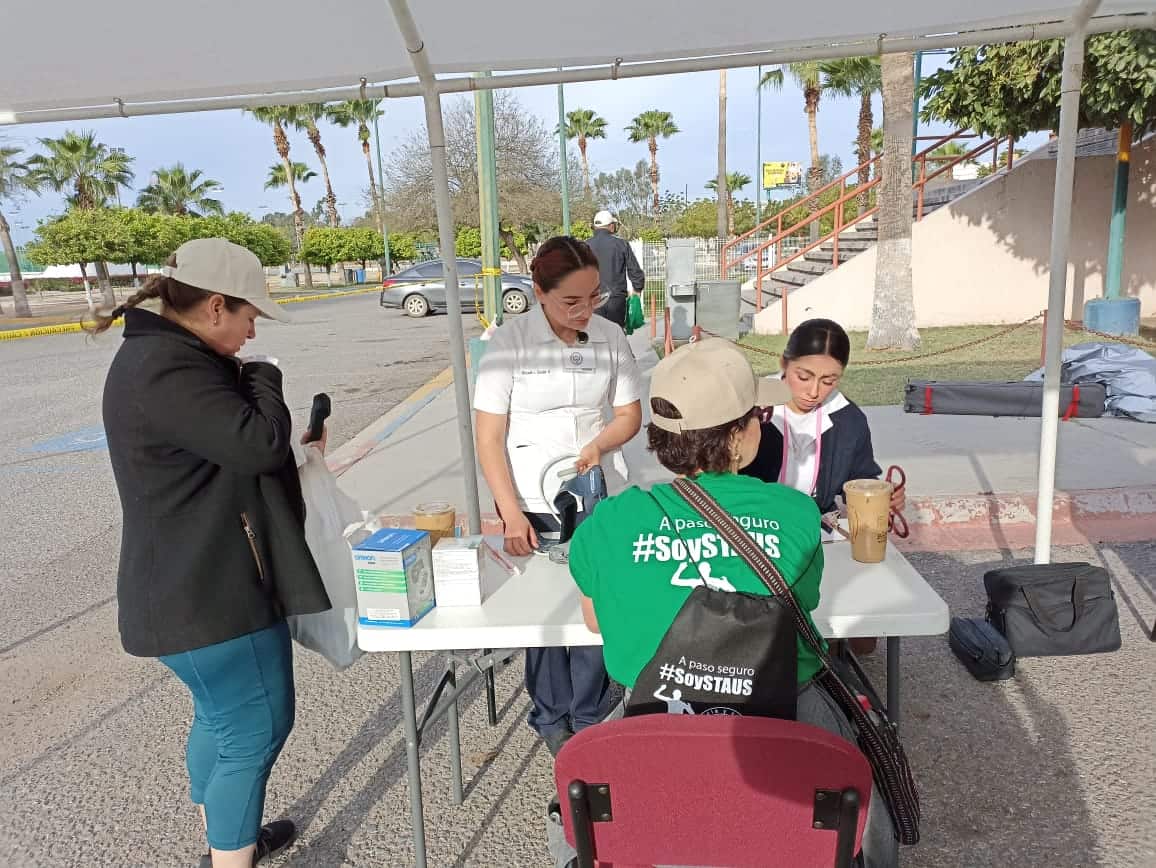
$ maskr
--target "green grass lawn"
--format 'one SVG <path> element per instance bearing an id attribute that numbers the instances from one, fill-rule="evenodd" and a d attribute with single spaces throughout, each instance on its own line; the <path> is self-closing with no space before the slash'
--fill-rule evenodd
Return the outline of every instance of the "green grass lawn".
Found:
<path id="1" fill-rule="evenodd" d="M 969 326 L 921 329 L 922 346 L 917 352 L 878 352 L 865 350 L 866 332 L 851 332 L 852 352 L 850 364 L 840 386 L 849 399 L 863 406 L 902 404 L 904 395 L 904 386 L 909 379 L 942 380 L 979 380 L 1002 381 L 1019 380 L 1040 366 L 1042 327 L 1039 321 L 995 340 L 930 358 L 863 366 L 863 361 L 896 359 L 944 349 L 997 333 L 1004 326 Z M 779 353 L 787 340 L 781 336 L 759 336 L 751 334 L 743 339 L 743 344 Z M 746 349 L 756 373 L 765 374 L 778 370 L 780 359 Z M 1065 331 L 1064 346 L 1100 339 L 1093 336 Z"/>

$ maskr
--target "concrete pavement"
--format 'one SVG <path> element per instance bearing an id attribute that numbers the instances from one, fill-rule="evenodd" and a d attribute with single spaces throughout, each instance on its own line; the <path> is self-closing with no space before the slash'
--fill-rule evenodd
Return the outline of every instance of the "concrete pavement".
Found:
<path id="1" fill-rule="evenodd" d="M 866 407 L 877 459 L 884 468 L 897 463 L 907 472 L 911 537 L 908 548 L 936 550 L 1015 548 L 1033 544 L 1037 511 L 1035 500 L 1040 429 L 1040 419 L 928 416 L 904 413 L 900 407 Z M 1056 544 L 1073 545 L 1088 541 L 1144 541 L 1156 535 L 1156 426 L 1115 418 L 1071 420 L 1060 425 L 1054 522 Z M 342 486 L 366 508 L 387 517 L 389 523 L 404 524 L 415 506 L 426 501 L 449 501 L 465 516 L 464 474 L 461 462 L 452 380 L 444 374 L 433 387 L 422 392 L 417 401 L 396 409 L 331 457 L 330 464 L 342 472 Z M 646 450 L 642 434 L 624 448 L 633 480 L 644 485 L 670 478 Z M 657 359 L 645 334 L 637 333 L 630 339 L 647 377 Z M 492 501 L 478 473 L 483 514 L 492 513 Z"/>

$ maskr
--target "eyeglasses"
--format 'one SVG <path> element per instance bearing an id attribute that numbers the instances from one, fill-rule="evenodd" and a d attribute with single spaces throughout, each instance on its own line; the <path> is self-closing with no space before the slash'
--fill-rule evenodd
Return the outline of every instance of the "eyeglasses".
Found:
<path id="1" fill-rule="evenodd" d="M 585 317 L 604 306 L 610 300 L 610 293 L 599 289 L 597 296 L 574 301 L 565 301 L 559 300 L 559 305 L 565 313 L 568 319 L 580 319 Z"/>

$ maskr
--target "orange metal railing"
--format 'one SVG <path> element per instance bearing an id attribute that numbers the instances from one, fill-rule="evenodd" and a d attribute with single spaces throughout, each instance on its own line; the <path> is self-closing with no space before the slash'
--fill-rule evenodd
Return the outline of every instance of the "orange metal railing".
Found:
<path id="1" fill-rule="evenodd" d="M 791 205 L 790 212 L 803 207 L 816 209 L 799 220 L 784 227 L 787 208 L 726 243 L 722 248 L 720 276 L 726 277 L 729 270 L 756 256 L 755 297 L 756 311 L 763 308 L 763 283 L 767 277 L 829 241 L 832 241 L 832 264 L 836 269 L 840 264 L 839 242 L 841 234 L 861 221 L 875 214 L 879 208 L 872 206 L 846 219 L 846 203 L 874 189 L 880 182 L 877 170 L 874 177 L 864 185 L 848 184 L 848 180 L 857 177 L 862 169 L 878 165 L 882 155 L 877 155 Z M 915 154 L 912 160 L 916 220 L 923 219 L 926 187 L 929 183 L 962 162 L 973 161 L 991 151 L 993 173 L 1000 170 L 999 155 L 1000 145 L 1007 144 L 1005 168 L 1011 170 L 1014 159 L 1014 137 L 988 139 L 959 155 L 935 156 L 934 151 L 951 142 L 983 139 L 980 135 L 960 131 L 941 137 L 919 137 L 916 141 L 931 141 L 930 145 Z M 833 228 L 789 255 L 783 257 L 783 242 L 806 231 L 814 223 L 833 211 Z M 783 293 L 781 306 L 784 335 L 788 330 L 788 314 L 787 295 Z M 771 233 L 769 238 L 743 251 L 741 246 L 761 233 Z M 822 197 L 838 186 L 839 196 L 827 205 L 818 207 Z M 768 267 L 765 261 L 768 251 L 774 249 L 774 262 Z"/>

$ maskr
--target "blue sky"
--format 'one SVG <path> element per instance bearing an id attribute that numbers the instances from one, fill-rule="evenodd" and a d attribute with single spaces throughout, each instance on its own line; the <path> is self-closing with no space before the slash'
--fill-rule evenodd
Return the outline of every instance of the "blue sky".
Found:
<path id="1" fill-rule="evenodd" d="M 244 210 L 259 219 L 265 212 L 289 210 L 285 192 L 262 189 L 269 165 L 276 161 L 270 129 L 237 111 L 1 127 L 0 142 L 35 151 L 38 138 L 58 136 L 66 129 L 95 130 L 103 143 L 122 148 L 135 157 L 136 189 L 147 185 L 151 171 L 179 161 L 222 183 L 220 196 L 228 210 Z M 590 143 L 591 172 L 612 171 L 648 157 L 645 145 L 628 143 L 623 130 L 633 116 L 649 108 L 671 111 L 681 133 L 660 143 L 659 158 L 663 188 L 695 198 L 708 195 L 702 187 L 715 173 L 717 146 L 717 71 L 672 76 L 566 85 L 566 109 L 592 108 L 608 120 L 608 138 Z M 793 160 L 807 165 L 809 150 L 801 91 L 789 80 L 781 91 L 763 90 L 763 160 Z M 728 72 L 728 169 L 756 177 L 756 69 L 741 69 Z M 321 125 L 332 178 L 343 219 L 362 213 L 362 193 L 369 183 L 355 131 Z M 824 96 L 819 115 L 820 151 L 838 155 L 848 170 L 855 165 L 852 144 L 857 128 L 858 101 Z M 388 100 L 382 122 L 383 155 L 387 162 L 393 148 L 424 122 L 420 99 Z M 6 208 L 18 245 L 30 240 L 37 221 L 63 209 L 61 197 L 50 192 Z M 522 88 L 516 92 L 524 107 L 554 128 L 557 117 L 557 93 L 555 87 Z M 314 152 L 303 134 L 291 133 L 292 157 L 316 168 Z M 302 188 L 303 205 L 308 209 L 324 194 L 320 178 Z M 936 68 L 944 58 L 931 56 L 924 61 L 924 74 Z M 875 99 L 876 125 L 882 121 L 879 99 Z M 743 197 L 754 198 L 754 186 L 743 191 Z M 121 195 L 127 205 L 135 193 Z"/>

